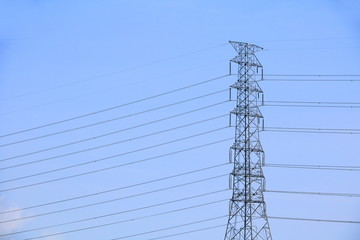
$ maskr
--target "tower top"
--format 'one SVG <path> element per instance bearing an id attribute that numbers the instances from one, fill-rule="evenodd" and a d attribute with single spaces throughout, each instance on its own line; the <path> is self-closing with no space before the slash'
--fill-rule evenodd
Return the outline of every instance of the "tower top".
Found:
<path id="1" fill-rule="evenodd" d="M 234 48 L 237 52 L 239 54 L 241 53 L 243 49 L 247 49 L 251 51 L 250 52 L 254 53 L 260 51 L 264 50 L 263 49 L 262 47 L 255 45 L 251 43 L 240 42 L 234 41 L 229 41 L 229 42 Z"/>

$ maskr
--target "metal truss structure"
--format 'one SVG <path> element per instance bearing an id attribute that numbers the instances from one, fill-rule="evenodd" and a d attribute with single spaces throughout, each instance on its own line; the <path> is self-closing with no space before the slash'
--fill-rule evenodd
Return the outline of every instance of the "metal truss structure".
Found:
<path id="1" fill-rule="evenodd" d="M 233 192 L 230 202 L 230 211 L 224 240 L 271 240 L 272 238 L 266 212 L 266 206 L 263 196 L 265 180 L 262 169 L 264 162 L 264 154 L 259 137 L 259 132 L 260 124 L 263 123 L 263 117 L 258 106 L 263 103 L 263 93 L 257 82 L 260 69 L 262 77 L 262 66 L 254 53 L 263 49 L 261 47 L 247 43 L 230 41 L 231 44 L 239 54 L 230 61 L 230 71 L 232 62 L 237 64 L 238 75 L 237 82 L 231 86 L 231 89 L 236 89 L 237 94 L 236 105 L 235 109 L 230 113 L 236 116 L 235 131 L 235 141 L 230 149 L 231 155 L 230 157 L 233 162 L 233 170 L 231 174 L 231 185 Z"/>

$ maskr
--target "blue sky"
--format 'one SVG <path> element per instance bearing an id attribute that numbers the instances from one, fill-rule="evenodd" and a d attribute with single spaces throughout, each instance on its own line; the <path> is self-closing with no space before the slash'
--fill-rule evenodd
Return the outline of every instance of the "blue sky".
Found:
<path id="1" fill-rule="evenodd" d="M 138 0 L 104 1 L 0 1 L 0 135 L 14 132 L 81 115 L 140 99 L 227 74 L 229 61 L 236 53 L 227 42 L 231 40 L 255 43 L 265 48 L 258 55 L 266 74 L 359 74 L 360 40 L 359 2 L 355 1 L 256 1 L 202 1 L 176 0 L 142 1 Z M 232 102 L 221 103 L 228 99 L 228 92 L 221 93 L 105 124 L 1 148 L 1 160 L 139 125 L 214 104 L 221 104 L 160 122 L 85 142 L 0 162 L 1 168 L 52 157 L 119 141 L 123 143 L 38 163 L 1 170 L 0 178 L 2 182 L 12 179 L 94 160 L 117 154 L 122 156 L 78 167 L 1 184 L 1 190 L 42 182 L 166 154 L 233 137 L 233 129 L 227 128 L 228 118 L 224 117 L 139 139 L 134 138 L 227 114 L 234 107 Z M 31 218 L 2 224 L 0 228 L 1 234 L 38 228 L 177 200 L 220 190 L 224 191 L 205 196 L 90 221 L 2 237 L 0 239 L 17 240 L 44 236 L 66 231 L 120 221 L 222 200 L 218 203 L 154 217 L 83 231 L 40 238 L 51 240 L 84 239 L 112 239 L 228 214 L 228 175 L 232 166 L 226 165 L 205 171 L 74 201 L 0 215 L 1 221 L 23 217 Z M 1 192 L 1 212 L 8 211 L 126 186 L 226 163 L 231 139 L 217 144 L 110 170 L 55 182 Z M 359 135 L 314 134 L 263 132 L 261 136 L 267 163 L 334 165 L 358 165 Z M 358 198 L 264 193 L 269 216 L 349 220 L 360 221 L 360 202 Z M 267 189 L 272 190 L 359 193 L 360 172 L 265 168 Z M 181 91 L 84 118 L 0 139 L 0 144 L 6 144 L 139 112 L 226 89 L 237 78 L 225 77 L 218 80 Z M 360 111 L 356 109 L 262 107 L 266 127 L 359 128 Z M 359 82 L 261 82 L 266 101 L 322 101 L 359 102 Z M 359 224 L 323 223 L 269 219 L 274 240 L 290 239 L 359 239 Z M 181 187 L 86 208 L 38 217 L 31 216 L 72 207 L 110 200 L 213 177 L 222 177 Z M 226 224 L 226 217 L 181 228 L 135 237 L 131 239 L 149 239 L 211 226 Z M 214 229 L 170 238 L 179 239 L 223 239 L 225 226 Z M 214 130 L 224 128 L 212 133 L 133 153 L 128 152 Z"/>

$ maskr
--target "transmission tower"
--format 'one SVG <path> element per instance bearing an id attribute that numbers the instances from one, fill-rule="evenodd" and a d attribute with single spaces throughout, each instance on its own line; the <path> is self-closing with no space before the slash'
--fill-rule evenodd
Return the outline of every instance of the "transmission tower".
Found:
<path id="1" fill-rule="evenodd" d="M 230 41 L 231 44 L 239 54 L 230 61 L 230 74 L 231 72 L 231 63 L 237 64 L 237 81 L 230 87 L 236 90 L 237 94 L 236 105 L 235 109 L 230 113 L 236 116 L 235 129 L 235 141 L 230 149 L 231 154 L 230 158 L 233 163 L 233 170 L 231 174 L 231 186 L 233 191 L 230 203 L 230 211 L 224 240 L 258 240 L 263 239 L 268 240 L 272 239 L 269 225 L 266 213 L 266 207 L 263 194 L 265 181 L 262 169 L 264 161 L 264 155 L 259 136 L 259 132 L 260 124 L 263 123 L 263 117 L 258 107 L 263 101 L 263 93 L 257 82 L 257 77 L 262 75 L 262 66 L 254 53 L 263 49 L 261 47 L 247 43 Z M 259 74 L 260 69 L 261 75 Z"/>

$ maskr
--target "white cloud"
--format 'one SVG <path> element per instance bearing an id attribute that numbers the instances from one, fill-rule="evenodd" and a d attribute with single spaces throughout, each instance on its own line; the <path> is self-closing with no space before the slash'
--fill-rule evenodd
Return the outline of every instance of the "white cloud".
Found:
<path id="1" fill-rule="evenodd" d="M 22 218 L 23 214 L 23 213 L 20 209 L 20 208 L 15 207 L 11 207 L 9 208 L 0 208 L 1 213 L 2 212 L 7 211 L 12 211 L 10 212 L 5 214 L 1 214 L 0 217 L 0 221 L 6 221 L 6 220 Z M 23 220 L 19 220 L 17 221 L 13 221 L 5 223 L 0 224 L 0 233 L 2 234 L 6 234 L 14 232 L 22 227 L 24 222 Z"/>
<path id="2" fill-rule="evenodd" d="M 5 221 L 13 219 L 21 219 L 23 216 L 23 211 L 18 207 L 14 204 L 9 204 L 3 196 L 0 196 L 0 212 L 7 212 L 9 213 L 0 214 L 0 222 Z M 13 221 L 0 224 L 0 234 L 7 234 L 15 232 L 20 229 L 21 229 L 24 223 L 24 220 L 16 220 L 18 221 Z M 16 238 L 11 237 L 9 236 L 8 240 L 15 240 Z"/>
<path id="3" fill-rule="evenodd" d="M 19 219 L 21 220 L 13 221 L 9 222 L 0 224 L 0 235 L 3 234 L 9 234 L 22 230 L 27 221 L 20 218 L 23 218 L 25 214 L 23 210 L 14 203 L 6 200 L 3 196 L 0 196 L 0 212 L 6 212 L 8 213 L 0 214 L 0 222 L 5 221 L 12 219 Z M 45 240 L 64 240 L 66 239 L 62 236 L 51 236 L 43 238 Z M 0 237 L 0 240 L 19 240 L 19 239 L 16 235 L 12 236 L 10 236 L 12 235 L 4 237 Z M 52 232 L 50 232 L 46 231 L 38 234 L 43 236 L 52 234 Z"/>

